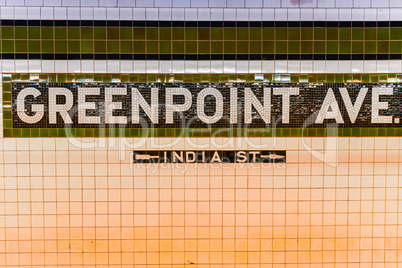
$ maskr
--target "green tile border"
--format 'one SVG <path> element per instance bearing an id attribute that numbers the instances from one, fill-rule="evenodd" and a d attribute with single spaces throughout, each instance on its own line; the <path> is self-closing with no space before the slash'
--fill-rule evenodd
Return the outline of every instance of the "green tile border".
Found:
<path id="1" fill-rule="evenodd" d="M 12 129 L 11 82 L 59 83 L 91 82 L 96 83 L 129 83 L 142 82 L 165 83 L 184 83 L 182 81 L 198 83 L 277 83 L 371 83 L 402 83 L 402 74 L 67 74 L 26 74 L 3 74 L 3 137 L 27 137 L 31 138 L 38 137 L 153 137 L 330 137 L 334 136 L 341 137 L 370 137 L 383 136 L 390 137 L 394 136 L 402 137 L 402 128 L 308 128 L 304 129 L 298 128 L 278 128 L 272 129 L 254 128 L 250 129 L 240 128 L 229 128 L 213 129 L 207 128 L 199 129 L 182 129 L 168 128 L 144 129 L 124 128 L 118 129 L 76 128 L 38 128 Z"/>
<path id="2" fill-rule="evenodd" d="M 2 25 L 0 29 L 1 38 L 0 51 L 4 53 L 54 53 L 58 54 L 77 53 L 94 53 L 99 54 L 116 53 L 129 54 L 133 53 L 144 54 L 246 54 L 250 53 L 279 54 L 377 54 L 400 54 L 402 50 L 402 27 L 223 27 L 128 27 L 110 26 L 106 27 L 80 26 L 8 26 Z"/>
<path id="3" fill-rule="evenodd" d="M 398 137 L 402 136 L 402 128 L 315 128 L 301 129 L 297 128 L 293 129 L 288 128 L 266 129 L 253 129 L 237 128 L 231 129 L 227 128 L 217 129 L 196 129 L 192 128 L 184 129 L 163 129 L 159 128 L 155 129 L 133 129 L 129 128 L 115 129 L 85 129 L 79 128 L 68 129 L 56 128 L 52 129 L 42 128 L 27 129 L 3 129 L 3 134 L 4 138 L 19 137 L 26 138 L 41 137 L 39 138 L 54 137 L 69 137 L 73 138 L 96 137 L 159 137 L 157 138 L 165 137 L 171 138 L 178 137 L 377 137 Z"/>

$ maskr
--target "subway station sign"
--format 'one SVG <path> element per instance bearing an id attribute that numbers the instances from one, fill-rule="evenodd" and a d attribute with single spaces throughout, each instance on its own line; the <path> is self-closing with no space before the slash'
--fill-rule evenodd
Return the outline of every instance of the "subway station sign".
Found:
<path id="1" fill-rule="evenodd" d="M 363 83 L 319 83 L 312 84 L 304 83 L 132 83 L 12 83 L 12 120 L 13 128 L 59 128 L 68 126 L 82 128 L 104 128 L 115 127 L 138 128 L 272 128 L 278 127 L 295 128 L 322 127 L 335 124 L 339 127 L 378 127 L 399 126 L 401 117 L 402 91 L 399 84 Z"/>

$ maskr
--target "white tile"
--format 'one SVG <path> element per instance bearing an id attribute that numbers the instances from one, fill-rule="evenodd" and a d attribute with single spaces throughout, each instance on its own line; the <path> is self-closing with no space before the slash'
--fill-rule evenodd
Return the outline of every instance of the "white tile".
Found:
<path id="1" fill-rule="evenodd" d="M 224 17 L 223 16 L 223 9 L 221 8 L 212 8 L 210 9 L 211 11 L 211 19 L 212 21 L 216 20 L 218 21 L 222 21 Z"/>
<path id="2" fill-rule="evenodd" d="M 329 73 L 338 73 L 339 71 L 338 64 L 339 66 L 338 61 L 326 61 L 326 72 Z"/>
<path id="3" fill-rule="evenodd" d="M 81 65 L 79 60 L 68 60 L 68 72 L 73 73 L 80 73 L 81 71 Z"/>
<path id="4" fill-rule="evenodd" d="M 275 9 L 275 21 L 287 21 L 287 9 Z"/>
<path id="5" fill-rule="evenodd" d="M 54 11 L 53 7 L 41 7 L 41 19 L 44 20 L 53 20 L 54 18 Z"/>
<path id="6" fill-rule="evenodd" d="M 197 62 L 197 61 L 186 60 L 184 63 L 185 63 L 185 73 L 196 73 L 198 69 Z"/>
<path id="7" fill-rule="evenodd" d="M 371 7 L 374 8 L 389 8 L 388 2 L 390 1 L 386 0 L 388 1 L 375 1 L 375 0 L 371 2 Z"/>
<path id="8" fill-rule="evenodd" d="M 1 12 L 1 15 L 2 19 L 8 19 L 13 20 L 14 18 L 14 8 L 12 7 L 2 7 L 0 8 Z"/>
<path id="9" fill-rule="evenodd" d="M 41 68 L 41 61 L 39 60 L 29 60 L 28 62 L 29 72 L 33 73 L 37 72 L 41 72 L 42 71 Z"/>
<path id="10" fill-rule="evenodd" d="M 106 11 L 107 16 L 107 20 L 119 20 L 120 18 L 120 9 L 118 8 L 107 8 L 107 13 Z"/>
<path id="11" fill-rule="evenodd" d="M 14 60 L 2 60 L 2 71 L 4 72 L 8 72 L 15 73 L 15 64 Z"/>
<path id="12" fill-rule="evenodd" d="M 124 60 L 120 61 L 120 69 L 122 73 L 132 73 L 133 71 L 133 61 L 127 60 Z"/>
<path id="13" fill-rule="evenodd" d="M 245 0 L 245 7 L 248 8 L 262 8 L 263 5 L 262 0 Z"/>
<path id="14" fill-rule="evenodd" d="M 201 73 L 210 73 L 211 69 L 211 61 L 198 61 L 197 65 L 198 71 L 196 72 Z"/>
<path id="15" fill-rule="evenodd" d="M 353 60 L 352 63 L 352 68 L 351 66 L 352 70 L 350 70 L 354 73 L 362 73 L 364 69 L 364 65 L 362 60 Z"/>
<path id="16" fill-rule="evenodd" d="M 275 18 L 275 10 L 273 9 L 263 9 L 262 12 L 262 19 L 265 21 L 273 21 Z"/>
<path id="17" fill-rule="evenodd" d="M 223 61 L 211 61 L 211 68 L 210 72 L 213 73 L 223 73 Z"/>
<path id="18" fill-rule="evenodd" d="M 304 60 L 302 61 L 301 62 L 301 73 L 312 73 L 313 71 L 313 61 L 308 60 Z"/>
<path id="19" fill-rule="evenodd" d="M 80 0 L 62 0 L 62 6 L 70 6 L 68 7 L 76 6 L 80 6 Z"/>
<path id="20" fill-rule="evenodd" d="M 288 72 L 291 73 L 300 73 L 300 61 L 296 60 L 298 61 L 288 61 Z"/>
<path id="21" fill-rule="evenodd" d="M 133 15 L 132 8 L 119 8 L 119 19 L 122 20 L 131 20 L 133 19 Z"/>
<path id="22" fill-rule="evenodd" d="M 81 19 L 86 20 L 93 20 L 94 18 L 94 9 L 90 7 L 83 7 L 85 8 L 81 8 Z"/>
<path id="23" fill-rule="evenodd" d="M 94 20 L 106 20 L 107 16 L 106 18 L 106 8 L 102 7 L 96 7 L 92 10 L 94 10 Z"/>
<path id="24" fill-rule="evenodd" d="M 191 4 L 190 0 L 173 0 L 173 7 L 189 7 L 191 6 L 190 2 Z"/>
<path id="25" fill-rule="evenodd" d="M 166 8 L 171 8 L 172 6 L 172 0 L 154 0 L 154 7 L 161 8 L 165 7 Z"/>
<path id="26" fill-rule="evenodd" d="M 225 8 L 227 9 L 224 9 L 224 20 L 227 21 L 235 21 L 236 19 L 236 9 L 229 8 Z"/>
<path id="27" fill-rule="evenodd" d="M 81 19 L 80 8 L 78 7 L 68 7 L 67 10 L 67 15 L 69 20 L 79 20 Z"/>
<path id="28" fill-rule="evenodd" d="M 262 61 L 262 73 L 274 73 L 275 69 L 274 65 L 274 61 Z"/>
<path id="29" fill-rule="evenodd" d="M 9 6 L 24 6 L 24 0 L 6 0 L 6 5 Z"/>
<path id="30" fill-rule="evenodd" d="M 249 9 L 249 15 L 250 21 L 261 21 L 262 19 L 262 14 L 261 9 Z"/>
<path id="31" fill-rule="evenodd" d="M 208 7 L 208 0 L 191 0 L 190 2 L 190 6 L 193 8 L 203 8 Z"/>
<path id="32" fill-rule="evenodd" d="M 313 9 L 301 9 L 301 21 L 312 21 L 314 17 L 313 13 Z"/>
<path id="33" fill-rule="evenodd" d="M 339 61 L 339 70 L 340 70 L 344 73 L 350 73 L 351 71 L 351 62 L 349 61 Z"/>
<path id="34" fill-rule="evenodd" d="M 364 10 L 362 9 L 352 9 L 352 21 L 364 21 Z"/>
<path id="35" fill-rule="evenodd" d="M 139 59 L 138 61 L 134 61 L 134 73 L 144 73 L 146 69 L 146 62 L 141 60 L 141 62 Z"/>
<path id="36" fill-rule="evenodd" d="M 373 21 L 377 20 L 377 10 L 375 9 L 364 9 L 365 19 L 367 21 L 371 21 L 369 20 Z"/>
<path id="37" fill-rule="evenodd" d="M 351 9 L 350 9 L 344 8 L 346 9 L 341 9 L 337 10 L 339 11 L 339 20 L 342 21 L 350 21 L 352 20 Z"/>
<path id="38" fill-rule="evenodd" d="M 94 71 L 94 62 L 96 61 L 92 60 L 82 60 L 81 63 L 82 72 L 85 73 L 93 73 Z"/>
<path id="39" fill-rule="evenodd" d="M 135 1 L 131 0 L 118 0 L 118 4 L 115 6 L 122 7 L 135 7 Z"/>
<path id="40" fill-rule="evenodd" d="M 28 60 L 15 60 L 15 71 L 18 73 L 24 73 L 29 72 L 28 64 Z"/>
<path id="41" fill-rule="evenodd" d="M 209 8 L 198 8 L 198 14 L 197 16 L 199 21 L 210 21 L 211 19 L 211 12 Z"/>
<path id="42" fill-rule="evenodd" d="M 14 18 L 17 20 L 26 20 L 28 19 L 28 15 L 27 8 L 25 7 L 14 7 Z"/>
<path id="43" fill-rule="evenodd" d="M 86 7 L 94 7 L 98 6 L 98 0 L 84 0 L 86 1 L 81 1 L 81 7 L 85 6 Z"/>
<path id="44" fill-rule="evenodd" d="M 249 66 L 248 61 L 236 61 L 236 72 L 239 73 L 248 73 L 249 71 Z"/>
<path id="45" fill-rule="evenodd" d="M 369 0 L 353 0 L 353 7 L 356 8 L 370 8 L 371 6 L 371 1 Z"/>
<path id="46" fill-rule="evenodd" d="M 390 73 L 401 73 L 402 71 L 402 65 L 401 67 L 402 62 L 399 60 L 390 60 L 389 63 L 389 69 Z"/>
<path id="47" fill-rule="evenodd" d="M 54 15 L 57 20 L 66 20 L 67 18 L 67 8 L 63 7 L 55 7 L 54 10 Z"/>
<path id="48" fill-rule="evenodd" d="M 301 16 L 300 11 L 300 9 L 288 9 L 288 20 L 291 21 L 300 21 Z"/>
<path id="49" fill-rule="evenodd" d="M 185 20 L 188 21 L 196 21 L 198 18 L 197 9 L 191 8 L 185 8 Z"/>
<path id="50" fill-rule="evenodd" d="M 224 61 L 224 73 L 236 73 L 236 61 Z"/>
<path id="51" fill-rule="evenodd" d="M 59 60 L 55 61 L 55 72 L 58 73 L 67 73 L 68 67 L 67 69 L 67 65 L 68 65 L 66 60 Z M 31 67 L 31 60 L 30 62 L 30 69 Z"/>
<path id="52" fill-rule="evenodd" d="M 236 16 L 237 16 L 237 20 L 240 21 L 249 21 L 249 14 L 248 9 L 237 9 Z"/>
<path id="53" fill-rule="evenodd" d="M 398 0 L 389 0 L 390 2 L 390 7 L 393 8 L 402 7 L 402 2 Z M 392 8 L 391 11 L 392 13 Z"/>
<path id="54" fill-rule="evenodd" d="M 353 5 L 353 1 L 347 0 L 336 0 L 336 7 L 341 8 L 345 8 L 354 6 Z"/>
<path id="55" fill-rule="evenodd" d="M 390 20 L 393 21 L 399 21 L 401 19 L 402 15 L 402 9 L 400 8 L 392 8 L 390 11 Z M 402 5 L 402 0 L 401 3 Z"/>
<path id="56" fill-rule="evenodd" d="M 378 62 L 377 60 L 377 72 L 380 73 L 388 73 L 389 71 L 389 61 L 383 61 L 379 60 Z"/>
<path id="57" fill-rule="evenodd" d="M 172 20 L 172 13 L 170 8 L 160 8 L 159 11 L 159 20 L 170 21 Z"/>
<path id="58" fill-rule="evenodd" d="M 288 72 L 287 61 L 285 60 L 275 60 L 274 65 L 275 63 L 275 73 L 286 73 Z"/>
<path id="59" fill-rule="evenodd" d="M 145 8 L 133 8 L 133 20 L 145 20 L 146 16 L 146 13 Z"/>
<path id="60" fill-rule="evenodd" d="M 172 62 L 170 61 L 160 61 L 159 63 L 159 67 L 160 73 L 171 73 L 172 71 Z"/>
<path id="61" fill-rule="evenodd" d="M 364 73 L 376 73 L 377 69 L 376 63 L 378 63 L 374 60 L 370 61 L 369 60 L 365 60 L 364 63 Z"/>
<path id="62" fill-rule="evenodd" d="M 390 18 L 390 10 L 388 9 L 378 9 L 377 15 L 377 19 L 380 21 L 388 21 Z"/>
<path id="63" fill-rule="evenodd" d="M 42 66 L 42 72 L 47 73 L 54 73 L 55 71 L 55 61 L 53 60 L 43 60 L 42 62 L 41 60 Z"/>
<path id="64" fill-rule="evenodd" d="M 176 60 L 178 61 L 172 61 L 172 69 L 174 73 L 184 73 L 184 61 L 182 61 Z"/>
<path id="65" fill-rule="evenodd" d="M 102 60 L 96 60 L 95 62 L 94 60 L 95 66 L 95 73 L 106 73 L 107 71 L 107 65 L 106 61 Z"/>
<path id="66" fill-rule="evenodd" d="M 145 0 L 136 0 L 136 7 L 153 7 L 153 1 Z"/>
<path id="67" fill-rule="evenodd" d="M 172 8 L 172 20 L 182 20 L 180 21 L 184 20 L 184 8 Z"/>
<path id="68" fill-rule="evenodd" d="M 249 73 L 261 73 L 262 71 L 262 61 L 250 61 L 249 64 Z"/>
<path id="69" fill-rule="evenodd" d="M 159 62 L 155 60 L 156 61 L 151 60 L 153 61 L 147 61 L 146 66 L 146 72 L 149 73 L 157 73 L 159 69 Z"/>
<path id="70" fill-rule="evenodd" d="M 281 7 L 281 0 L 263 0 L 263 7 L 266 8 L 277 8 Z"/>
<path id="71" fill-rule="evenodd" d="M 230 8 L 230 7 L 237 8 L 242 8 L 246 5 L 244 5 L 244 0 L 229 0 L 231 1 L 227 1 L 227 7 Z"/>
<path id="72" fill-rule="evenodd" d="M 39 6 L 39 7 L 43 6 L 43 0 L 28 0 L 30 1 L 25 1 L 25 6 Z"/>
<path id="73" fill-rule="evenodd" d="M 154 8 L 146 8 L 146 20 L 158 20 L 159 15 L 158 13 L 158 9 Z"/>
<path id="74" fill-rule="evenodd" d="M 325 21 L 326 19 L 326 10 L 324 9 L 314 9 L 314 21 Z"/>
<path id="75" fill-rule="evenodd" d="M 338 21 L 338 9 L 327 9 L 326 12 L 326 19 L 329 21 Z"/>
<path id="76" fill-rule="evenodd" d="M 28 7 L 28 19 L 31 20 L 39 20 L 41 19 L 40 8 L 41 7 Z"/>
<path id="77" fill-rule="evenodd" d="M 110 73 L 120 73 L 120 61 L 118 60 L 108 60 L 107 63 L 107 72 Z"/>
<path id="78" fill-rule="evenodd" d="M 284 8 L 300 8 L 300 1 L 285 0 L 281 0 L 281 7 Z"/>
<path id="79" fill-rule="evenodd" d="M 317 0 L 312 0 L 310 1 L 300 1 L 300 8 L 317 8 Z"/>

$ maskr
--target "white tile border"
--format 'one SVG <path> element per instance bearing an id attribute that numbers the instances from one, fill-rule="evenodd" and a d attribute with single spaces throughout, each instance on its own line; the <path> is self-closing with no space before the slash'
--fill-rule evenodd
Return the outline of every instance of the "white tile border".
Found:
<path id="1" fill-rule="evenodd" d="M 284 60 L 270 61 L 188 61 L 181 60 L 165 61 L 138 61 L 103 60 L 0 60 L 1 69 L 3 72 L 14 73 L 26 72 L 35 73 L 130 73 L 209 73 L 314 73 L 402 73 L 402 61 L 398 60 L 365 61 L 351 60 L 334 61 L 304 60 L 300 61 L 296 60 L 288 61 Z"/>
<path id="2" fill-rule="evenodd" d="M 381 1 L 369 0 L 320 0 L 302 1 L 280 0 L 194 0 L 156 0 L 152 1 L 148 0 L 0 0 L 0 6 L 18 6 L 37 7 L 48 6 L 53 7 L 57 6 L 72 7 L 82 6 L 95 7 L 122 7 L 165 8 L 251 8 L 257 9 L 264 8 L 290 8 L 294 9 L 321 8 L 353 8 L 358 9 L 375 7 L 376 8 L 393 8 L 402 7 L 402 4 L 400 0 Z"/>
<path id="3" fill-rule="evenodd" d="M 111 7 L 71 6 L 67 7 L 63 6 L 28 7 L 20 6 L 0 6 L 0 15 L 2 19 L 41 20 L 39 19 L 58 20 L 150 20 L 171 20 L 200 21 L 222 20 L 227 21 L 325 21 L 399 21 L 402 14 L 402 8 L 362 8 L 358 9 L 352 8 L 265 8 L 258 9 L 252 8 L 216 8 L 168 7 L 159 8 L 151 7 Z"/>

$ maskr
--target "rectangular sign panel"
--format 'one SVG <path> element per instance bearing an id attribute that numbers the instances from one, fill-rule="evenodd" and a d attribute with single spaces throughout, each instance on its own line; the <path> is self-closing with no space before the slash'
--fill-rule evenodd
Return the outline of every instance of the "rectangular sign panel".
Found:
<path id="1" fill-rule="evenodd" d="M 133 162 L 136 163 L 286 163 L 286 151 L 278 151 L 240 150 L 236 151 L 206 150 L 170 150 L 166 151 L 133 151 Z"/>
<path id="2" fill-rule="evenodd" d="M 82 128 L 209 128 L 304 128 L 333 126 L 342 127 L 396 127 L 400 125 L 402 94 L 401 84 L 383 83 L 234 83 L 12 83 L 12 128 L 61 128 L 65 127 Z"/>

